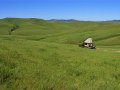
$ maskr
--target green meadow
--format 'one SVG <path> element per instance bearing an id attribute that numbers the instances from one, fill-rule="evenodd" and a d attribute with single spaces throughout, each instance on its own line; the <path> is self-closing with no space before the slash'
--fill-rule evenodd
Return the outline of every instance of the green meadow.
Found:
<path id="1" fill-rule="evenodd" d="M 39 19 L 31 18 L 27 19 L 23 18 L 5 18 L 0 20 L 0 90 L 120 90 L 120 22 L 103 22 L 81 21 L 50 21 Z M 87 37 L 92 37 L 96 46 L 96 49 L 81 48 L 77 45 L 82 43 Z M 11 32 L 11 28 L 15 29 Z M 16 28 L 13 27 L 19 26 Z"/>

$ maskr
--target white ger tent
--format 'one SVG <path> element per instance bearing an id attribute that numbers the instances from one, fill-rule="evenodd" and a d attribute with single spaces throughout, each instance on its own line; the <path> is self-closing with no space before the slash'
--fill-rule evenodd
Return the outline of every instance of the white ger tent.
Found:
<path id="1" fill-rule="evenodd" d="M 89 38 L 85 40 L 84 43 L 93 43 L 92 40 L 92 38 Z"/>

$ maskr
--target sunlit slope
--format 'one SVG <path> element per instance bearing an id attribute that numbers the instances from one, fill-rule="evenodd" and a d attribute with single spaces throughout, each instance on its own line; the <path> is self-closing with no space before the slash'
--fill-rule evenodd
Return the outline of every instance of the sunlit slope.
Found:
<path id="1" fill-rule="evenodd" d="M 120 88 L 119 83 L 120 85 L 120 60 L 119 62 L 120 57 L 119 53 L 120 47 L 116 49 L 112 48 L 102 48 L 95 50 L 79 48 L 77 45 L 65 44 L 61 44 L 37 41 L 21 39 L 16 38 L 12 37 L 4 37 L 0 38 L 0 89 L 3 90 L 19 90 L 17 89 L 23 90 L 25 89 L 28 90 L 78 90 L 119 90 Z"/>
<path id="2" fill-rule="evenodd" d="M 11 18 L 0 19 L 0 90 L 120 90 L 120 32 L 120 23 L 108 22 L 102 22 L 68 21 L 48 21 L 40 19 L 30 18 L 31 19 Z M 92 37 L 98 49 L 87 49 L 78 47 L 78 43 L 82 43 L 81 42 L 88 37 Z M 9 36 L 9 32 L 13 26 L 19 26 L 12 32 Z"/>
<path id="3" fill-rule="evenodd" d="M 89 37 L 92 37 L 97 45 L 110 45 L 112 41 L 113 42 L 112 45 L 120 45 L 119 38 L 120 40 L 120 23 L 108 22 L 97 22 L 73 21 L 68 22 L 56 21 L 48 21 L 40 19 L 31 18 L 29 19 L 11 18 L 0 19 L 0 34 L 2 35 L 6 35 L 10 34 L 8 33 L 11 27 L 18 24 L 19 28 L 15 30 L 12 34 L 13 35 L 17 37 L 19 36 L 20 37 L 26 39 L 39 41 L 52 42 L 60 43 L 75 44 L 81 43 L 83 40 Z"/>

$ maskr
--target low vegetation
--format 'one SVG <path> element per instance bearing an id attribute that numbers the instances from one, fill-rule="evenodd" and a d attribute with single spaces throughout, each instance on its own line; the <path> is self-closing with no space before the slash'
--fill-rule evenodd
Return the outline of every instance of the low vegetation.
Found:
<path id="1" fill-rule="evenodd" d="M 32 18 L 30 19 L 10 18 L 0 19 L 0 78 L 0 90 L 119 90 L 120 88 L 120 49 L 120 23 L 108 22 L 96 22 L 74 21 L 56 21 L 58 20 L 51 21 L 47 21 L 40 19 L 36 19 Z M 92 37 L 97 47 L 97 50 L 86 49 L 78 47 L 78 44 L 88 37 Z M 9 31 L 16 25 L 20 26 L 14 30 L 10 36 Z"/>

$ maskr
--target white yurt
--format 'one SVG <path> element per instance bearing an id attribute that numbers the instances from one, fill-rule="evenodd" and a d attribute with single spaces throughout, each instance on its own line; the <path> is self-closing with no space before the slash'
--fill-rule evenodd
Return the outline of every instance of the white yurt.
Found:
<path id="1" fill-rule="evenodd" d="M 84 43 L 92 43 L 92 38 L 89 38 L 85 40 Z"/>
<path id="2" fill-rule="evenodd" d="M 88 39 L 84 40 L 83 45 L 82 43 L 81 47 L 88 48 L 95 49 L 96 46 L 93 44 L 93 42 L 92 38 L 86 38 Z"/>

